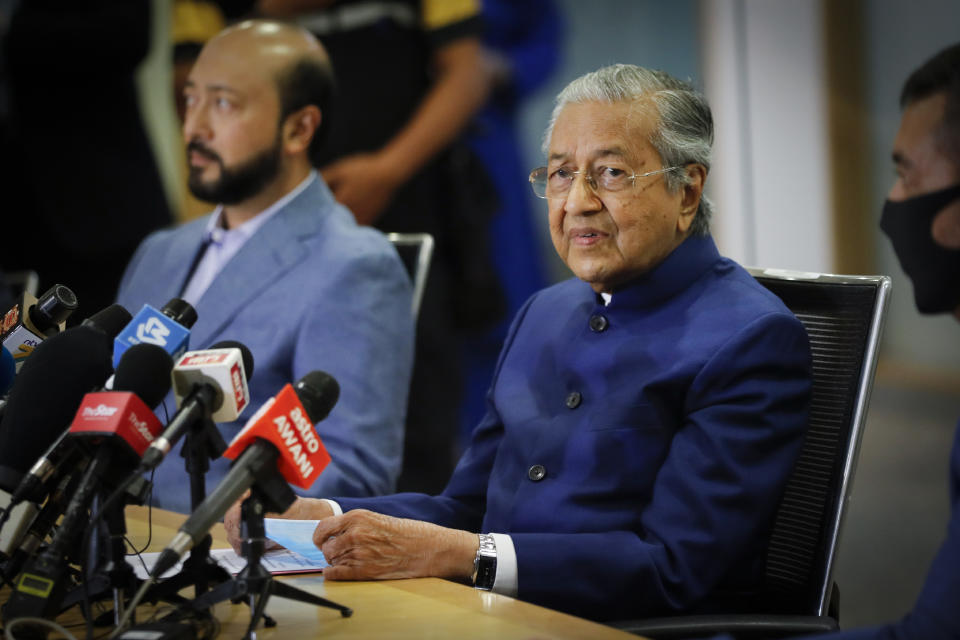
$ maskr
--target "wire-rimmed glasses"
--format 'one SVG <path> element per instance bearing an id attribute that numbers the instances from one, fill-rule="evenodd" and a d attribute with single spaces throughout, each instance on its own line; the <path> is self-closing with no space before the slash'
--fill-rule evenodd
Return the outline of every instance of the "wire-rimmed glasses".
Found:
<path id="1" fill-rule="evenodd" d="M 629 173 L 622 169 L 605 166 L 599 166 L 587 171 L 574 171 L 562 167 L 550 170 L 546 167 L 540 167 L 533 170 L 528 177 L 535 196 L 546 199 L 566 199 L 577 175 L 582 174 L 587 183 L 596 193 L 621 191 L 634 184 L 636 179 L 656 175 L 683 168 L 683 164 L 642 173 Z"/>

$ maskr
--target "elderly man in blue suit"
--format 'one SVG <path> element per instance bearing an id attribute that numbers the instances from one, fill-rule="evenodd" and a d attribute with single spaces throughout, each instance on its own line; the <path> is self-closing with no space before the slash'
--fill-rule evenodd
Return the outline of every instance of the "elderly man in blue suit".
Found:
<path id="1" fill-rule="evenodd" d="M 710 204 L 702 195 L 713 137 L 712 118 L 704 97 L 666 73 L 617 64 L 575 79 L 558 97 L 546 143 L 547 165 L 529 176 L 535 193 L 547 200 L 553 245 L 576 277 L 534 294 L 518 313 L 506 338 L 488 395 L 486 413 L 444 491 L 436 496 L 407 493 L 368 499 L 299 499 L 285 516 L 320 519 L 313 538 L 330 563 L 324 575 L 331 580 L 436 576 L 454 579 L 578 615 L 604 619 L 717 607 L 732 595 L 747 596 L 758 584 L 765 537 L 804 436 L 810 388 L 810 357 L 807 336 L 799 321 L 741 267 L 720 256 L 709 233 Z M 238 509 L 232 509 L 225 521 L 232 543 L 239 544 Z"/>
<path id="2" fill-rule="evenodd" d="M 190 74 L 185 91 L 186 113 L 183 131 L 188 153 L 190 190 L 203 200 L 221 203 L 211 215 L 180 227 L 155 233 L 141 244 L 124 275 L 117 301 L 132 310 L 147 302 L 158 307 L 177 295 L 195 306 L 199 317 L 192 329 L 191 348 L 205 348 L 223 339 L 239 340 L 253 352 L 256 370 L 250 381 L 252 411 L 287 384 L 314 369 L 324 369 L 339 381 L 341 392 L 338 404 L 318 429 L 333 461 L 312 489 L 318 495 L 371 496 L 393 491 L 402 456 L 404 414 L 412 360 L 413 331 L 410 282 L 396 252 L 382 233 L 357 226 L 351 213 L 337 202 L 311 163 L 320 146 L 333 80 L 329 59 L 314 37 L 297 27 L 251 20 L 226 30 L 206 44 Z M 179 511 L 190 511 L 188 479 L 179 457 L 170 455 L 156 473 L 154 504 Z M 217 459 L 207 477 L 208 484 L 220 481 L 228 462 Z M 239 422 L 220 426 L 228 442 L 242 426 Z"/>

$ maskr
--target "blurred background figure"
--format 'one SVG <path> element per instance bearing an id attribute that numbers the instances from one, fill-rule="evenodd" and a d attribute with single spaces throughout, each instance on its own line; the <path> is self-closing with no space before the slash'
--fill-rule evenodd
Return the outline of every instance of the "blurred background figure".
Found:
<path id="1" fill-rule="evenodd" d="M 171 223 L 170 210 L 141 115 L 134 74 L 150 49 L 151 7 L 149 0 L 87 0 L 78 3 L 59 0 L 33 0 L 17 4 L 11 11 L 3 43 L 7 102 L 0 142 L 0 172 L 4 184 L 3 207 L 6 226 L 0 265 L 4 271 L 31 269 L 39 274 L 41 291 L 60 281 L 76 292 L 80 307 L 71 319 L 75 323 L 112 303 L 125 264 L 143 237 L 151 231 Z"/>
<path id="2" fill-rule="evenodd" d="M 492 329 L 467 332 L 464 338 L 465 393 L 460 439 L 464 444 L 484 413 L 486 393 L 510 320 L 530 295 L 548 284 L 545 263 L 534 223 L 527 178 L 529 167 L 520 141 L 519 110 L 524 101 L 550 78 L 560 61 L 563 21 L 554 0 L 483 0 L 483 56 L 493 75 L 493 86 L 490 98 L 465 132 L 464 139 L 480 159 L 492 180 L 499 206 L 489 225 L 476 233 L 485 235 L 490 247 L 495 271 L 483 273 L 484 263 L 477 265 L 477 279 L 491 287 L 501 286 L 505 304 L 503 317 Z"/>
<path id="3" fill-rule="evenodd" d="M 353 212 L 359 222 L 390 232 L 426 232 L 433 235 L 437 244 L 419 315 L 415 364 L 408 405 L 403 470 L 397 488 L 432 493 L 440 491 L 449 479 L 455 457 L 462 393 L 458 324 L 489 324 L 487 317 L 499 317 L 503 302 L 471 282 L 473 260 L 490 262 L 483 253 L 485 235 L 474 232 L 495 210 L 482 166 L 457 139 L 489 94 L 491 77 L 481 55 L 480 0 L 340 0 L 260 0 L 255 7 L 265 17 L 294 19 L 316 35 L 330 54 L 337 79 L 337 95 L 321 172 L 337 198 Z M 464 307 L 468 314 L 450 311 Z"/>

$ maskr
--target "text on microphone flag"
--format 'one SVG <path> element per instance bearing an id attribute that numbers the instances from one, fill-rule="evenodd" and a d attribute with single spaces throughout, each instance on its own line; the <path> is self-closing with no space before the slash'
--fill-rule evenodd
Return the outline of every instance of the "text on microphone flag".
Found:
<path id="1" fill-rule="evenodd" d="M 330 457 L 309 419 L 292 385 L 287 384 L 279 393 L 261 407 L 230 444 L 223 456 L 233 460 L 258 438 L 269 441 L 279 450 L 278 469 L 287 481 L 305 489 L 310 487 L 330 461 Z"/>
<path id="2" fill-rule="evenodd" d="M 228 359 L 230 354 L 225 350 L 207 350 L 203 351 L 195 351 L 186 353 L 177 365 L 178 367 L 199 366 L 223 363 Z"/>
<path id="3" fill-rule="evenodd" d="M 230 369 L 233 392 L 238 413 L 244 409 L 247 403 L 246 381 L 241 371 L 239 362 L 235 362 Z"/>
<path id="4" fill-rule="evenodd" d="M 156 436 L 162 432 L 162 425 L 150 408 L 133 392 L 92 392 L 85 395 L 69 430 L 72 435 L 101 436 L 120 435 L 131 451 L 140 457 Z"/>

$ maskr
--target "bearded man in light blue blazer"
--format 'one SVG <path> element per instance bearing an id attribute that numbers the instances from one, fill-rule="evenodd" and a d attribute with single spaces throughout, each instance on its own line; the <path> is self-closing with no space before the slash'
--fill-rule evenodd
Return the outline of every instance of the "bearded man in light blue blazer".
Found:
<path id="1" fill-rule="evenodd" d="M 392 491 L 401 463 L 404 418 L 411 366 L 414 329 L 411 314 L 411 285 L 397 253 L 380 231 L 358 226 L 350 212 L 336 201 L 311 162 L 321 143 L 334 78 L 326 52 L 310 34 L 292 26 L 250 20 L 224 31 L 207 44 L 190 74 L 185 91 L 186 111 L 183 130 L 188 154 L 190 190 L 200 199 L 220 203 L 211 215 L 180 227 L 158 232 L 145 239 L 128 265 L 117 301 L 135 312 L 144 302 L 159 307 L 175 296 L 185 298 L 199 314 L 190 336 L 190 349 L 205 348 L 221 340 L 236 340 L 246 345 L 254 355 L 255 371 L 249 382 L 251 397 L 250 411 L 235 423 L 219 425 L 227 443 L 251 414 L 285 385 L 318 368 L 339 380 L 340 401 L 317 429 L 333 461 L 310 490 L 318 495 L 372 496 Z M 190 511 L 189 480 L 181 457 L 171 452 L 158 470 L 154 485 L 154 505 L 183 512 Z M 228 460 L 213 460 L 206 484 L 214 487 L 227 470 Z M 170 396 L 164 404 L 171 417 L 176 408 Z"/>

